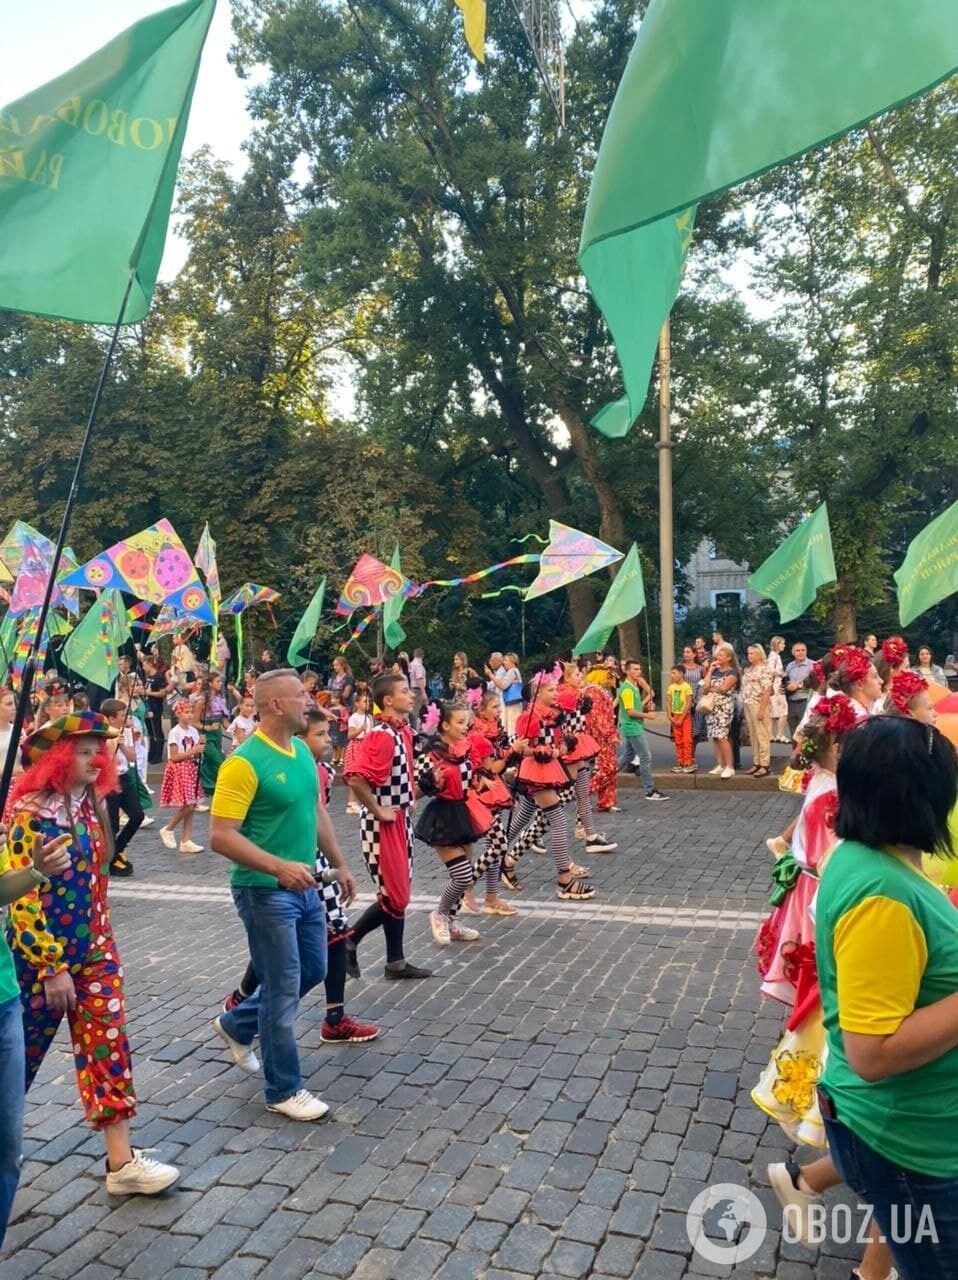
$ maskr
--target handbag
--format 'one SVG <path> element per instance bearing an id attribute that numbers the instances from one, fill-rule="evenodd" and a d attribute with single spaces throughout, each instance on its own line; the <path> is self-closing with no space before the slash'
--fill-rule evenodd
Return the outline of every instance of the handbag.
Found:
<path id="1" fill-rule="evenodd" d="M 506 687 L 502 694 L 502 700 L 505 705 L 513 705 L 522 701 L 521 682 L 515 681 Z"/>
<path id="2" fill-rule="evenodd" d="M 696 708 L 704 714 L 711 714 L 715 709 L 717 698 L 715 691 L 709 690 L 701 695 Z"/>

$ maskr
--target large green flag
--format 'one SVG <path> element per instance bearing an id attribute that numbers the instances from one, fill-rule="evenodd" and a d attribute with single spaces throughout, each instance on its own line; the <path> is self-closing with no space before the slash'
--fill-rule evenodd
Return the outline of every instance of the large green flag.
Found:
<path id="1" fill-rule="evenodd" d="M 628 554 L 622 563 L 596 616 L 573 650 L 573 656 L 600 650 L 604 647 L 614 627 L 631 619 L 641 612 L 646 603 L 643 578 L 637 546 L 634 542 Z"/>
<path id="2" fill-rule="evenodd" d="M 323 605 L 326 582 L 326 576 L 324 576 L 299 622 L 288 647 L 287 660 L 290 666 L 305 665 L 309 660 L 309 651 L 312 647 L 319 624 Z"/>
<path id="3" fill-rule="evenodd" d="M 101 593 L 99 598 L 87 611 L 64 645 L 63 658 L 67 666 L 75 673 L 104 689 L 112 689 L 118 673 L 118 650 L 131 636 L 124 603 L 121 593 L 112 589 Z"/>
<path id="4" fill-rule="evenodd" d="M 406 640 L 406 633 L 400 624 L 399 619 L 407 599 L 405 595 L 388 598 L 383 607 L 384 635 L 386 644 L 389 648 L 396 649 Z M 391 567 L 401 574 L 400 547 L 396 544 L 391 560 Z"/>
<path id="5" fill-rule="evenodd" d="M 657 337 L 678 291 L 697 203 L 745 179 L 784 162 L 905 101 L 949 76 L 958 64 L 958 4 L 953 0 L 912 0 L 904 9 L 899 0 L 653 0 L 646 14 L 608 118 L 595 165 L 580 244 L 579 262 L 616 343 L 628 404 L 602 410 L 593 424 L 609 436 L 627 432 L 645 401 Z"/>
<path id="6" fill-rule="evenodd" d="M 894 575 L 898 591 L 900 622 L 903 627 L 932 606 L 958 591 L 958 502 L 955 502 L 920 532 L 910 543 L 904 562 Z"/>
<path id="7" fill-rule="evenodd" d="M 175 180 L 203 45 L 216 0 L 187 0 L 139 21 L 74 68 L 0 111 L 0 308 L 94 323 L 116 323 L 132 267 L 137 273 L 124 316 L 126 324 L 141 320 L 148 311 L 162 255 Z"/>
<path id="8" fill-rule="evenodd" d="M 748 579 L 750 589 L 774 600 L 779 610 L 781 624 L 786 623 L 803 613 L 813 603 L 819 586 L 836 580 L 827 508 L 826 502 L 796 528 L 777 549 Z"/>

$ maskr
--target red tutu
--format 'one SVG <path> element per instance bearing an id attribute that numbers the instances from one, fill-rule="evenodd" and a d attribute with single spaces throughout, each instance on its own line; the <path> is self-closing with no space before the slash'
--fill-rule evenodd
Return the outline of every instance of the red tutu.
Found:
<path id="1" fill-rule="evenodd" d="M 493 824 L 494 816 L 490 809 L 481 802 L 476 791 L 470 790 L 466 798 L 465 804 L 469 820 L 476 838 L 486 835 Z"/>
<path id="2" fill-rule="evenodd" d="M 571 753 L 564 754 L 561 758 L 563 764 L 572 765 L 592 760 L 597 756 L 600 749 L 598 742 L 587 732 L 578 733 L 576 746 Z"/>
<path id="3" fill-rule="evenodd" d="M 567 773 L 558 760 L 554 759 L 541 763 L 530 756 L 522 759 L 517 771 L 517 778 L 527 791 L 533 791 L 553 789 L 566 785 L 569 781 Z"/>
<path id="4" fill-rule="evenodd" d="M 509 788 L 499 776 L 494 776 L 486 780 L 489 784 L 485 788 L 476 790 L 476 794 L 480 802 L 489 809 L 495 811 L 512 807 L 513 803 L 513 796 Z"/>
<path id="5" fill-rule="evenodd" d="M 200 804 L 204 794 L 199 782 L 198 759 L 167 761 L 161 785 L 160 806 L 177 808 Z"/>

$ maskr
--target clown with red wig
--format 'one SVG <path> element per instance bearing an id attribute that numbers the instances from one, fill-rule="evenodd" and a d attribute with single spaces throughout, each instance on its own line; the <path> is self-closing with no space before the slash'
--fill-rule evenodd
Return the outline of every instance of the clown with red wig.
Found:
<path id="1" fill-rule="evenodd" d="M 8 806 L 9 833 L 0 853 L 0 874 L 32 865 L 35 848 L 60 838 L 70 854 L 70 865 L 46 886 L 36 887 L 11 906 L 8 936 L 21 993 L 26 1063 L 26 1089 L 31 1085 L 64 1016 L 68 1018 L 80 1097 L 90 1126 L 103 1133 L 107 1157 L 106 1189 L 110 1194 L 157 1194 L 177 1179 L 178 1170 L 148 1158 L 130 1146 L 130 1121 L 136 1107 L 126 1029 L 122 967 L 111 927 L 107 898 L 112 845 L 111 829 L 103 808 L 104 797 L 118 788 L 115 761 L 105 742 L 119 734 L 102 715 L 87 711 L 62 716 L 30 734 L 23 743 L 24 771 L 14 783 Z"/>

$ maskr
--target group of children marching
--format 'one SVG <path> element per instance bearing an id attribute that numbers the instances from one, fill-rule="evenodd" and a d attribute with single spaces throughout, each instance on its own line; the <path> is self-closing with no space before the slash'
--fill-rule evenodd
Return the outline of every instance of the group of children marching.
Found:
<path id="1" fill-rule="evenodd" d="M 930 725 L 936 721 L 925 678 L 908 669 L 907 647 L 897 636 L 883 645 L 885 681 L 864 649 L 837 644 L 813 670 L 817 687 L 798 731 L 794 767 L 801 778 L 802 804 L 797 820 L 783 833 L 766 842 L 776 859 L 773 870 L 772 911 L 759 930 L 755 946 L 762 993 L 789 1009 L 784 1033 L 751 1094 L 756 1105 L 779 1123 L 792 1143 L 827 1148 L 816 1088 L 824 1067 L 825 1035 L 815 956 L 815 906 L 819 880 L 837 842 L 834 826 L 838 805 L 836 770 L 845 739 L 862 721 L 875 714 L 905 716 Z M 831 1157 L 827 1154 L 801 1167 L 792 1159 L 768 1167 L 770 1185 L 804 1241 L 809 1242 L 810 1208 L 819 1203 L 822 1193 L 842 1180 Z M 883 1280 L 897 1276 L 889 1247 L 873 1222 L 858 1274 L 865 1280 Z M 940 860 L 931 859 L 925 867 L 938 880 L 942 876 Z M 951 889 L 952 900 L 958 905 L 958 890 Z"/>

